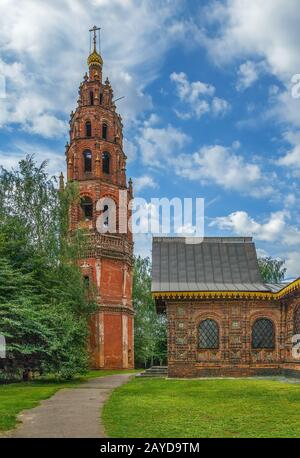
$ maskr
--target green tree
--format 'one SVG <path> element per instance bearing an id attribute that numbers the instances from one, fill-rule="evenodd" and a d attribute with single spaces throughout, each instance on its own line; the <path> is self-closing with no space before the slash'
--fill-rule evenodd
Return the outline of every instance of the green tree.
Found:
<path id="1" fill-rule="evenodd" d="M 167 324 L 166 315 L 162 314 L 156 316 L 156 338 L 155 355 L 155 359 L 158 360 L 160 365 L 162 365 L 166 363 L 167 359 Z"/>
<path id="2" fill-rule="evenodd" d="M 166 319 L 164 315 L 158 315 L 155 306 L 151 293 L 151 264 L 149 258 L 136 257 L 134 264 L 133 287 L 133 303 L 135 311 L 135 355 L 136 365 L 146 367 L 155 363 L 163 364 L 166 360 L 167 348 L 166 323 Z"/>
<path id="3" fill-rule="evenodd" d="M 287 270 L 284 266 L 285 262 L 284 260 L 280 260 L 274 259 L 270 257 L 266 257 L 262 258 L 259 258 L 258 263 L 259 261 L 259 266 L 262 278 L 267 283 L 279 283 L 283 281 Z"/>
<path id="4" fill-rule="evenodd" d="M 78 189 L 73 185 L 67 186 L 65 191 L 58 193 L 56 180 L 47 176 L 45 162 L 37 166 L 33 157 L 29 156 L 20 162 L 18 170 L 7 171 L 1 168 L 0 176 L 0 332 L 5 335 L 7 343 L 7 358 L 2 362 L 2 371 L 7 375 L 22 374 L 25 379 L 29 372 L 36 371 L 41 373 L 50 372 L 65 378 L 71 377 L 76 373 L 84 371 L 88 363 L 87 341 L 89 316 L 95 309 L 93 289 L 87 291 L 77 264 L 78 257 L 85 248 L 85 235 L 79 232 L 70 237 L 68 233 L 68 216 L 70 206 L 78 200 Z"/>

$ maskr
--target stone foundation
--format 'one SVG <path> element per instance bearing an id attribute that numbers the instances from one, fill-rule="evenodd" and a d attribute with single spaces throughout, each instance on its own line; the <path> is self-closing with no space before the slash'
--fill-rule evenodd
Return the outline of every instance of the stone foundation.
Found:
<path id="1" fill-rule="evenodd" d="M 172 365 L 168 367 L 168 377 L 173 378 L 187 378 L 216 377 L 241 377 L 264 376 L 269 376 L 288 375 L 281 368 L 277 366 L 273 367 L 227 367 L 218 367 L 212 368 L 198 367 L 195 365 L 178 365 Z M 298 377 L 300 377 L 300 371 L 295 371 L 293 372 L 298 373 Z"/>

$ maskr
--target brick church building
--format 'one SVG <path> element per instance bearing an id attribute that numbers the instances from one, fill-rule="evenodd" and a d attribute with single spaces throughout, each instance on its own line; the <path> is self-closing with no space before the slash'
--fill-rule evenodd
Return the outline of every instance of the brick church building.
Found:
<path id="1" fill-rule="evenodd" d="M 99 369 L 125 369 L 134 367 L 132 288 L 133 245 L 131 232 L 120 234 L 117 227 L 115 232 L 109 230 L 110 201 L 112 202 L 118 214 L 120 196 L 125 194 L 129 201 L 132 197 L 132 185 L 126 181 L 126 158 L 123 149 L 122 121 L 116 110 L 112 88 L 108 79 L 103 82 L 102 76 L 103 60 L 97 49 L 97 30 L 94 26 L 93 49 L 88 58 L 88 70 L 79 88 L 79 95 L 76 110 L 71 113 L 70 126 L 70 144 L 66 144 L 67 177 L 69 182 L 76 181 L 79 185 L 81 203 L 72 208 L 70 220 L 70 232 L 78 227 L 87 229 L 89 241 L 89 251 L 84 259 L 79 260 L 84 280 L 88 283 L 96 285 L 99 309 L 92 318 L 90 344 L 92 367 Z M 98 218 L 102 216 L 103 226 L 107 225 L 107 231 L 99 231 L 96 226 Z"/>
<path id="2" fill-rule="evenodd" d="M 300 341 L 300 279 L 287 284 L 264 284 L 260 274 L 255 246 L 251 238 L 204 238 L 203 242 L 198 244 L 188 244 L 184 238 L 154 238 L 152 254 L 153 259 L 152 288 L 158 311 L 166 312 L 168 323 L 168 376 L 174 377 L 271 375 L 278 374 L 300 376 L 300 356 L 293 336 L 299 335 L 296 341 Z"/>

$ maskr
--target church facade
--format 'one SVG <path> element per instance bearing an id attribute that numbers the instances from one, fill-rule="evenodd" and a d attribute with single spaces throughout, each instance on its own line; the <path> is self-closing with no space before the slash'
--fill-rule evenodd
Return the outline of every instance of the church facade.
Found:
<path id="1" fill-rule="evenodd" d="M 168 377 L 244 376 L 281 374 L 300 376 L 300 356 L 297 343 L 300 339 L 300 280 L 283 284 L 265 284 L 262 280 L 259 270 L 255 246 L 251 238 L 205 238 L 200 244 L 188 244 L 184 238 L 170 238 L 166 237 L 153 239 L 153 274 L 152 289 L 158 311 L 166 313 L 168 324 Z"/>
<path id="2" fill-rule="evenodd" d="M 132 196 L 132 184 L 126 182 L 126 157 L 123 150 L 122 118 L 117 114 L 112 88 L 108 79 L 104 83 L 102 77 L 103 61 L 96 45 L 96 27 L 94 27 L 93 49 L 88 58 L 88 70 L 79 88 L 79 95 L 76 110 L 70 114 L 70 142 L 66 146 L 67 176 L 69 182 L 78 182 L 81 202 L 72 208 L 69 225 L 70 233 L 79 227 L 86 230 L 89 247 L 85 257 L 79 261 L 85 283 L 96 285 L 98 308 L 91 321 L 90 348 L 92 367 L 99 369 L 125 369 L 134 367 L 132 285 L 133 245 L 131 232 L 121 233 L 118 229 L 119 221 L 117 216 L 115 230 L 111 230 L 109 215 L 119 215 L 120 197 L 130 200 Z M 99 218 L 104 229 L 99 231 L 98 222 Z"/>

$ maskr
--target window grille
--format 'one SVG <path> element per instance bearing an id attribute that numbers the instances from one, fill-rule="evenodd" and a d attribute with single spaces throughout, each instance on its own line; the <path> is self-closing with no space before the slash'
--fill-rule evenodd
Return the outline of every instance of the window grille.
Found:
<path id="1" fill-rule="evenodd" d="M 199 348 L 202 349 L 218 349 L 219 347 L 219 328 L 217 323 L 213 320 L 208 319 L 201 322 L 199 328 Z"/>
<path id="2" fill-rule="evenodd" d="M 271 349 L 275 348 L 275 334 L 274 325 L 272 321 L 268 319 L 264 318 L 256 321 L 253 326 L 252 333 L 252 347 L 255 349 Z"/>

